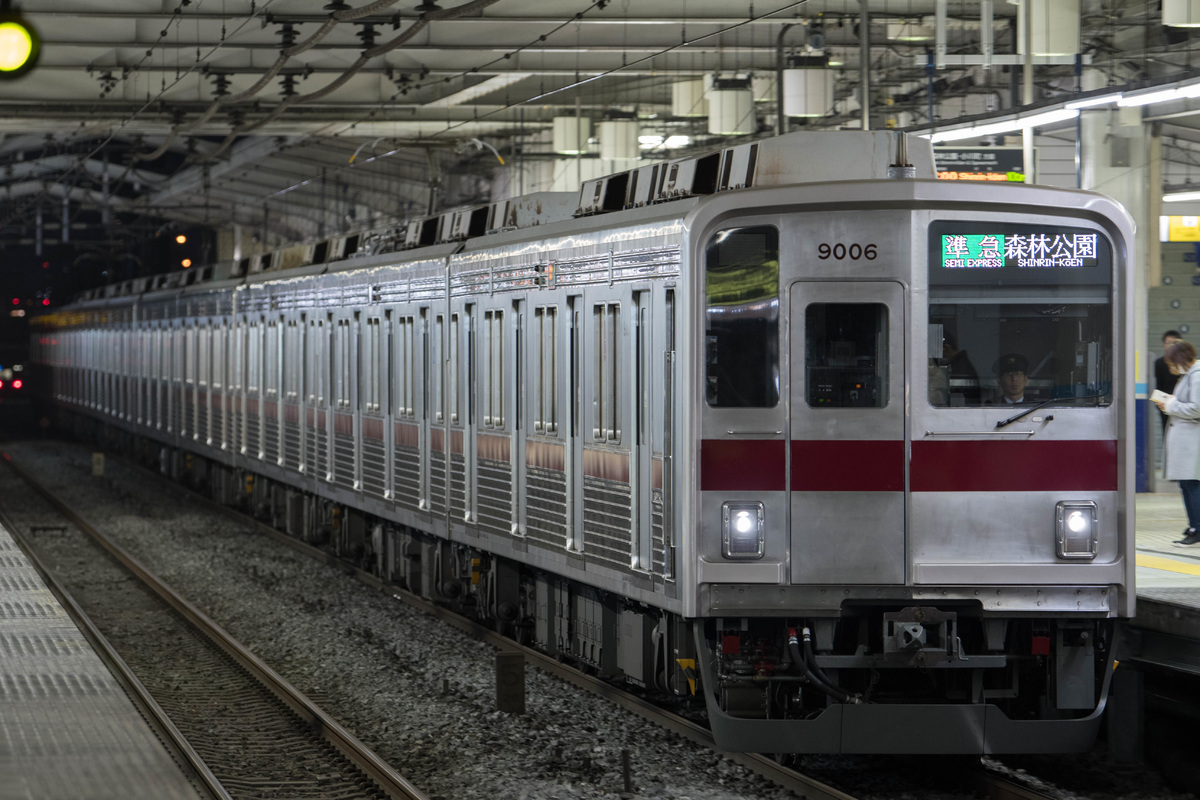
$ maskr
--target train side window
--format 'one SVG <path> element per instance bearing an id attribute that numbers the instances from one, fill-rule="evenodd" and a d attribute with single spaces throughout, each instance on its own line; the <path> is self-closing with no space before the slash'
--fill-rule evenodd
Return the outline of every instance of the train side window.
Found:
<path id="1" fill-rule="evenodd" d="M 292 403 L 299 402 L 301 390 L 300 381 L 300 371 L 302 363 L 302 342 L 300 333 L 301 329 L 295 320 L 288 320 L 284 336 L 284 357 L 283 362 L 284 392 L 285 400 Z"/>
<path id="2" fill-rule="evenodd" d="M 211 325 L 206 325 L 200 329 L 198 346 L 199 353 L 198 385 L 202 391 L 208 387 L 211 374 L 211 355 L 210 355 L 212 331 Z"/>
<path id="3" fill-rule="evenodd" d="M 260 377 L 262 349 L 260 327 L 258 322 L 252 322 L 249 327 L 247 383 L 246 388 L 249 393 L 257 393 L 260 388 Z"/>
<path id="4" fill-rule="evenodd" d="M 273 320 L 266 325 L 265 333 L 263 392 L 265 397 L 272 399 L 277 398 L 279 391 L 280 363 L 280 332 L 278 322 Z"/>
<path id="5" fill-rule="evenodd" d="M 184 380 L 186 385 L 191 386 L 196 383 L 197 360 L 196 356 L 197 340 L 197 328 L 188 326 L 185 330 L 185 344 L 187 355 Z M 106 346 L 103 356 L 106 369 L 109 354 L 112 350 Z"/>
<path id="6" fill-rule="evenodd" d="M 779 336 L 779 233 L 772 225 L 719 231 L 710 239 L 706 249 L 706 402 L 713 407 L 748 408 L 767 408 L 777 406 L 780 393 Z"/>
<path id="7" fill-rule="evenodd" d="M 557 376 L 557 308 L 553 306 L 535 308 L 535 334 L 538 350 L 536 369 L 536 383 L 534 427 L 535 432 L 551 435 L 557 433 L 557 415 L 556 398 Z"/>
<path id="8" fill-rule="evenodd" d="M 499 310 L 484 311 L 482 357 L 482 378 L 481 397 L 483 409 L 483 426 L 501 430 L 504 426 L 503 385 L 504 379 L 504 341 L 505 331 L 503 323 L 504 312 Z"/>
<path id="9" fill-rule="evenodd" d="M 363 410 L 369 413 L 376 413 L 380 412 L 380 384 L 381 324 L 379 318 L 368 318 L 363 336 L 361 357 L 363 367 L 360 371 L 360 399 Z"/>
<path id="10" fill-rule="evenodd" d="M 415 327 L 414 318 L 410 316 L 398 317 L 394 333 L 395 341 L 396 401 L 395 412 L 398 417 L 415 418 L 415 384 L 416 380 L 415 361 Z"/>
<path id="11" fill-rule="evenodd" d="M 225 344 L 225 328 L 219 324 L 212 327 L 212 341 L 210 355 L 212 362 L 211 388 L 219 393 L 224 388 Z M 145 370 L 145 356 L 142 360 Z"/>
<path id="12" fill-rule="evenodd" d="M 807 306 L 805 314 L 805 380 L 808 405 L 813 408 L 884 407 L 888 401 L 888 310 L 885 305 L 876 303 L 815 303 Z"/>
<path id="13" fill-rule="evenodd" d="M 593 388 L 593 440 L 620 444 L 621 434 L 618 426 L 618 396 L 616 388 L 619 374 L 620 328 L 621 324 L 619 303 L 594 304 L 593 313 L 595 344 L 595 368 Z"/>

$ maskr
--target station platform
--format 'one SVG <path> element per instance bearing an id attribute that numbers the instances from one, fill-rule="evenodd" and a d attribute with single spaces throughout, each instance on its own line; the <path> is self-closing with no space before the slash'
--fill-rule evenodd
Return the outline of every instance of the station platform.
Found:
<path id="1" fill-rule="evenodd" d="M 1187 521 L 1181 496 L 1177 490 L 1173 492 L 1146 493 L 1136 494 L 1136 539 L 1137 563 L 1136 582 L 1139 596 L 1155 596 L 1174 589 L 1196 589 L 1195 604 L 1200 606 L 1200 544 L 1184 547 L 1175 546 L 1173 542 L 1182 538 Z"/>
<path id="2" fill-rule="evenodd" d="M 1182 538 L 1187 521 L 1181 496 L 1176 490 L 1136 494 L 1136 567 L 1137 607 L 1132 629 L 1166 635 L 1169 641 L 1177 643 L 1166 656 L 1160 655 L 1156 660 L 1165 660 L 1171 663 L 1191 663 L 1194 659 L 1190 643 L 1200 641 L 1200 544 L 1184 547 L 1175 546 L 1172 542 Z M 1130 638 L 1134 652 L 1146 655 L 1153 643 L 1140 638 Z M 1165 489 L 1176 484 L 1159 482 Z M 1164 639 L 1153 644 L 1160 648 Z"/>
<path id="3" fill-rule="evenodd" d="M 203 798 L 196 789 L 8 532 L 0 525 L 0 777 L 0 800 L 77 800 L 83 798 L 167 800 Z"/>

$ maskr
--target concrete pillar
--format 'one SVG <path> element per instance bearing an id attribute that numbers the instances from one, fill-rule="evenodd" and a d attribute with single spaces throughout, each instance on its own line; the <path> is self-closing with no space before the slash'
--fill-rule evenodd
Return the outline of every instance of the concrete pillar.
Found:
<path id="1" fill-rule="evenodd" d="M 1152 186 L 1152 174 L 1160 173 L 1159 137 L 1151 135 L 1150 128 L 1142 122 L 1141 107 L 1121 108 L 1105 108 L 1081 110 L 1081 187 L 1104 193 L 1121 203 L 1133 218 L 1137 231 L 1131 260 L 1134 273 L 1134 317 L 1131 323 L 1134 353 L 1135 411 L 1137 426 L 1137 491 L 1153 491 L 1153 456 L 1149 442 L 1150 424 L 1156 423 L 1148 400 L 1149 380 L 1153 360 L 1148 357 L 1148 342 L 1155 339 L 1147 331 L 1147 301 L 1151 244 L 1158 231 L 1157 207 L 1161 190 L 1161 178 Z M 1107 81 L 1098 70 L 1086 70 L 1083 76 L 1083 91 L 1105 87 Z"/>

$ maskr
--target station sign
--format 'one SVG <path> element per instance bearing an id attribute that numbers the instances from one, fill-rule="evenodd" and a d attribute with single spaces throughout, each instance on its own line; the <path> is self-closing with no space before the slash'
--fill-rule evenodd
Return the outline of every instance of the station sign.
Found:
<path id="1" fill-rule="evenodd" d="M 1160 242 L 1200 242 L 1200 217 L 1183 215 L 1160 216 Z"/>
<path id="2" fill-rule="evenodd" d="M 1022 147 L 934 147 L 934 159 L 938 178 L 944 180 L 964 180 L 998 182 L 1024 182 L 1024 155 Z"/>

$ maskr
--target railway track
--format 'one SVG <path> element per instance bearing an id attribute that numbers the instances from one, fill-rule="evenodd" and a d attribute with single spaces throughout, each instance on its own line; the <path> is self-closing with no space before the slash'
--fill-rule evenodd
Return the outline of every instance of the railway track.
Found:
<path id="1" fill-rule="evenodd" d="M 254 527 L 267 537 L 312 559 L 330 564 L 372 589 L 422 611 L 502 651 L 520 652 L 527 662 L 546 672 L 633 712 L 659 726 L 672 731 L 714 751 L 805 800 L 855 800 L 856 795 L 779 763 L 769 755 L 726 753 L 717 750 L 707 729 L 701 725 L 653 705 L 639 696 L 622 690 L 602 680 L 586 674 L 530 648 L 526 648 L 488 629 L 397 587 L 383 582 L 370 573 L 352 567 L 328 552 L 300 541 L 286 534 L 162 478 L 154 473 L 123 462 L 161 490 L 161 496 L 173 502 L 190 503 Z M 973 770 L 961 779 L 965 797 L 986 798 L 990 800 L 1037 800 L 1048 795 L 1012 783 L 988 772 Z"/>
<path id="2" fill-rule="evenodd" d="M 23 484 L 34 488 L 44 504 L 38 511 L 12 509 L 11 498 L 1 512 L 4 523 L 93 641 L 160 732 L 211 797 L 232 799 L 286 796 L 290 798 L 394 798 L 428 800 L 423 794 L 273 670 L 32 478 L 6 455 L 0 475 L 0 497 L 20 497 Z M 23 524 L 33 514 L 39 521 L 33 525 Z"/>

